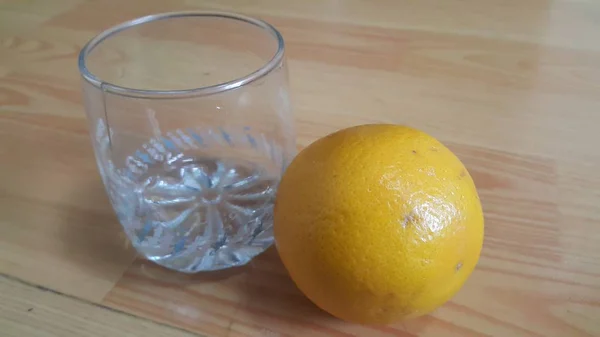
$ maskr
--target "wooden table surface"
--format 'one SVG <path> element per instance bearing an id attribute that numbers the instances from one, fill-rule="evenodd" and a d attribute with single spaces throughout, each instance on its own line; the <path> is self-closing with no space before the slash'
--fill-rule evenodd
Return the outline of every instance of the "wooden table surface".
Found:
<path id="1" fill-rule="evenodd" d="M 383 0 L 379 1 L 341 0 L 253 1 L 163 0 L 0 0 L 0 336 L 421 336 L 600 336 L 600 47 L 600 3 L 595 0 Z M 105 195 L 94 160 L 85 120 L 76 61 L 78 51 L 89 38 L 111 25 L 144 14 L 181 9 L 205 9 L 235 11 L 267 19 L 281 31 L 286 38 L 299 144 L 305 145 L 337 129 L 362 123 L 383 122 L 408 124 L 433 134 L 451 147 L 467 165 L 478 186 L 486 217 L 486 237 L 479 265 L 460 293 L 430 316 L 387 327 L 365 327 L 341 322 L 320 311 L 299 293 L 284 271 L 273 248 L 242 269 L 190 276 L 167 271 L 141 259 L 128 246 Z"/>

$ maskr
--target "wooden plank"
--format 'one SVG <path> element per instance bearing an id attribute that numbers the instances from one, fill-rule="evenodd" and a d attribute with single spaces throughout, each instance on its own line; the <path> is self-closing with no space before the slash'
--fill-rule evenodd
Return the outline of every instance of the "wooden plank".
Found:
<path id="1" fill-rule="evenodd" d="M 45 115 L 16 114 L 4 111 L 0 115 L 0 152 L 4 161 L 0 168 L 0 174 L 11 179 L 0 179 L 0 271 L 30 282 L 93 301 L 100 301 L 120 277 L 134 259 L 135 252 L 125 245 L 124 235 L 106 196 L 97 168 L 83 119 Z"/>
<path id="2" fill-rule="evenodd" d="M 0 315 L 0 330 L 2 336 L 11 337 L 31 336 L 42 337 L 79 337 L 124 336 L 197 337 L 202 336 L 179 329 L 127 314 L 114 309 L 72 297 L 50 289 L 26 283 L 5 275 L 0 275 L 0 301 L 2 308 Z"/>

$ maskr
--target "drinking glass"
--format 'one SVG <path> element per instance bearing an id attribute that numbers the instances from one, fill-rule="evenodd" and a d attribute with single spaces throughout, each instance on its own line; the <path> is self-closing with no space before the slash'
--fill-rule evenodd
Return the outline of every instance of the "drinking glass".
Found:
<path id="1" fill-rule="evenodd" d="M 237 14 L 198 12 L 178 12 L 145 16 L 110 28 L 88 42 L 79 55 L 79 66 L 91 136 L 99 171 L 112 205 L 130 241 L 140 254 L 165 267 L 188 273 L 225 268 L 245 264 L 272 244 L 272 217 L 274 198 L 280 177 L 295 153 L 295 138 L 284 55 L 284 42 L 280 33 L 267 22 Z"/>

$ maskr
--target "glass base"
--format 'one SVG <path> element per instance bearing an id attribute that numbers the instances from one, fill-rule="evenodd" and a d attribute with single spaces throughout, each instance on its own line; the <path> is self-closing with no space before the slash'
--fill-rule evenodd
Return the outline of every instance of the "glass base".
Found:
<path id="1" fill-rule="evenodd" d="M 190 256 L 178 257 L 162 259 L 145 256 L 147 259 L 154 262 L 163 267 L 180 272 L 191 274 L 206 271 L 215 271 L 229 268 L 242 266 L 248 263 L 255 257 L 263 252 L 272 245 L 273 240 L 270 240 L 270 243 L 265 246 L 250 246 L 238 249 L 233 251 L 229 250 L 211 250 L 203 254 L 190 254 Z"/>
<path id="2" fill-rule="evenodd" d="M 156 163 L 139 175 L 131 175 L 127 184 L 111 185 L 111 199 L 120 220 L 132 244 L 140 254 L 164 267 L 187 273 L 214 270 L 243 265 L 272 245 L 273 204 L 278 180 L 257 164 L 236 159 L 181 157 L 167 163 Z"/>

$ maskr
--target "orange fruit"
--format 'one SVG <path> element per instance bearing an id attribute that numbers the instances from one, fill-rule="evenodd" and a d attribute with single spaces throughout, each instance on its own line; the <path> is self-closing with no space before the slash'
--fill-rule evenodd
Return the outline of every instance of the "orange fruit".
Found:
<path id="1" fill-rule="evenodd" d="M 301 291 L 318 306 L 337 317 L 354 322 L 367 324 L 388 323 L 428 313 L 448 300 L 459 290 L 475 267 L 482 247 L 484 222 L 481 205 L 472 179 L 462 163 L 451 151 L 434 138 L 418 130 L 398 125 L 365 125 L 338 131 L 315 142 L 300 152 L 287 169 L 280 183 L 274 211 L 274 235 L 280 256 L 291 277 Z"/>

